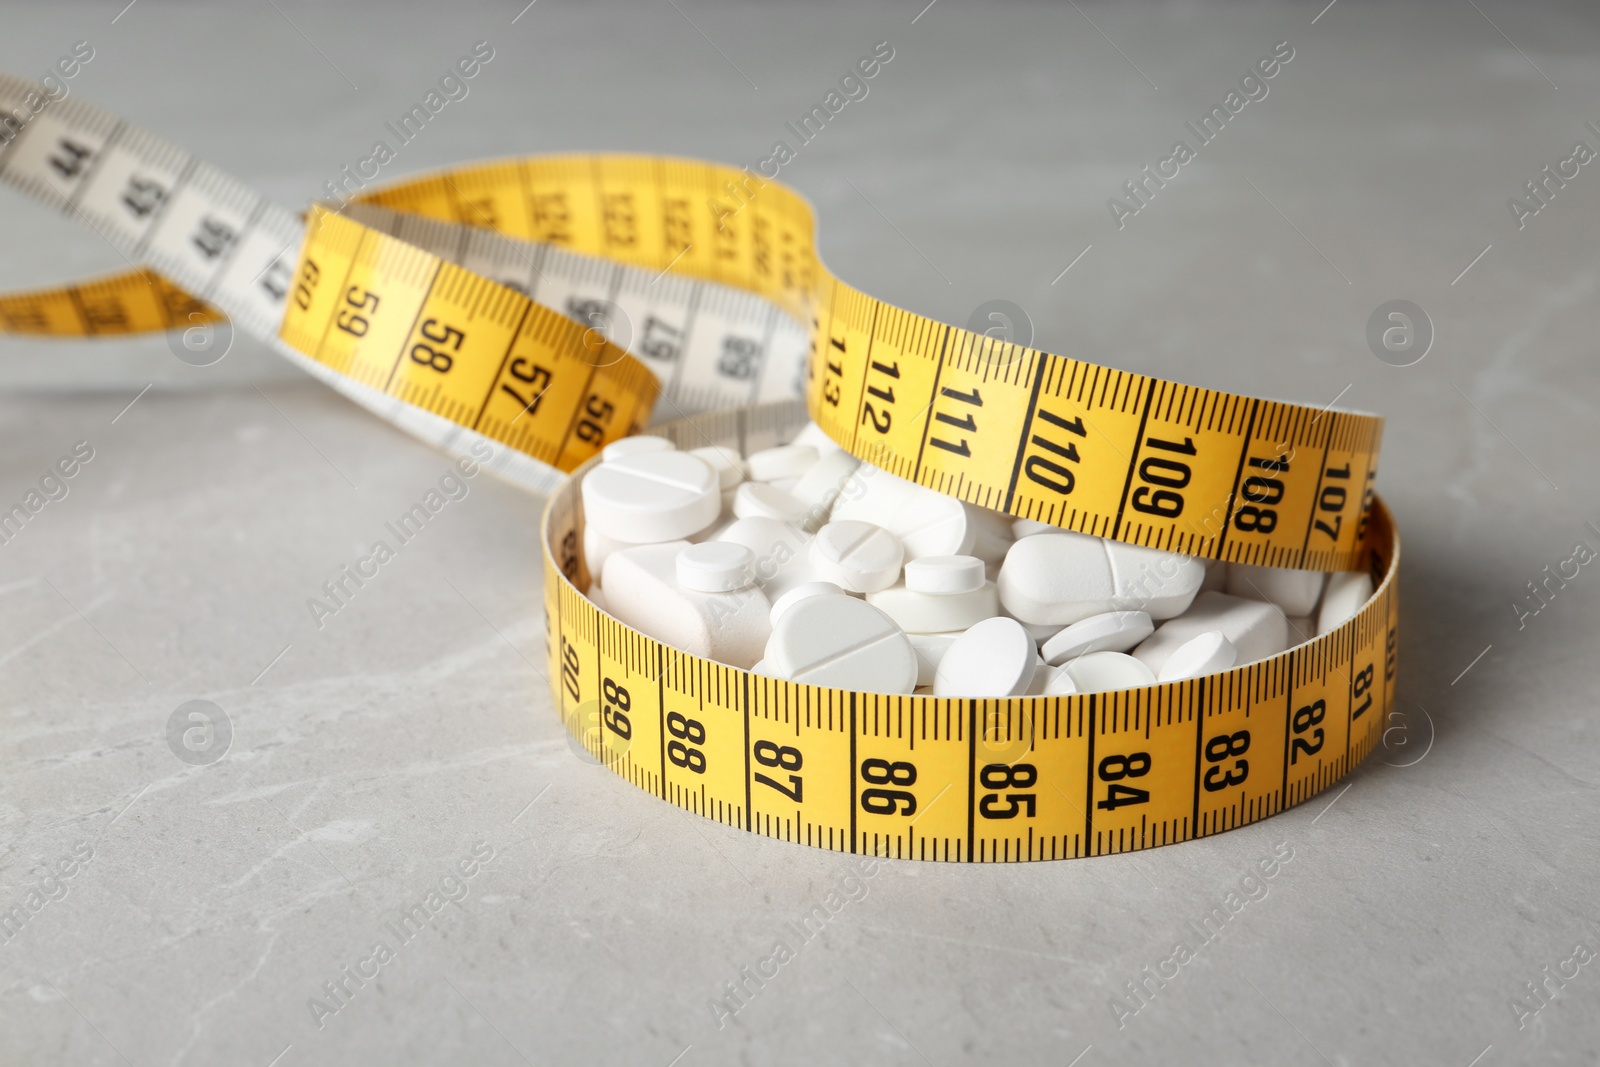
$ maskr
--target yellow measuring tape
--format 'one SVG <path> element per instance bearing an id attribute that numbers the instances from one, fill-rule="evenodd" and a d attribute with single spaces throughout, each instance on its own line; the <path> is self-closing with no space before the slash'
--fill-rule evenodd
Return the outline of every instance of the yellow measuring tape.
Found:
<path id="1" fill-rule="evenodd" d="M 544 526 L 550 677 L 569 729 L 596 758 L 655 795 L 733 826 L 822 847 L 926 859 L 1017 860 L 1104 854 L 1178 841 L 1252 822 L 1300 801 L 1344 775 L 1378 743 L 1394 699 L 1398 539 L 1373 491 L 1381 426 L 1377 417 L 1217 393 L 1010 345 L 888 306 L 831 277 L 815 253 L 812 211 L 796 193 L 727 166 L 653 157 L 587 156 L 507 161 L 459 169 L 312 209 L 304 225 L 224 174 L 73 99 L 0 141 L 0 180 L 82 217 L 149 270 L 0 300 L 0 329 L 76 336 L 174 328 L 227 315 L 369 407 L 449 449 L 462 429 L 501 442 L 546 470 L 574 471 L 608 442 L 647 426 L 659 392 L 677 409 L 802 391 L 805 411 L 850 452 L 900 476 L 975 504 L 1100 536 L 1190 555 L 1283 567 L 1371 570 L 1378 594 L 1340 628 L 1268 660 L 1194 681 L 1077 697 L 967 700 L 845 692 L 773 680 L 675 651 L 611 619 L 587 601 L 577 482 L 522 480 L 553 491 Z M 692 448 L 714 441 L 745 450 L 782 441 L 805 417 L 793 402 L 694 417 L 655 429 Z M 0 76 L 0 109 L 28 85 Z M 784 366 L 785 337 L 810 342 Z M 621 304 L 640 313 L 596 316 L 594 306 Z"/>

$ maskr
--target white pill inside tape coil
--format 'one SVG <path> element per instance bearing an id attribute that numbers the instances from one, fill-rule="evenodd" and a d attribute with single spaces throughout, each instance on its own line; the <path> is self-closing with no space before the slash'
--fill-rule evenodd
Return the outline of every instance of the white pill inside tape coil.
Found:
<path id="1" fill-rule="evenodd" d="M 1037 650 L 1032 640 L 1020 624 L 1009 618 L 993 617 L 970 627 L 952 643 L 939 662 L 933 685 L 935 695 L 945 697 L 1005 697 L 1022 695 L 1032 682 L 1037 664 Z"/>
<path id="2" fill-rule="evenodd" d="M 705 461 L 683 452 L 658 450 L 627 454 L 596 467 L 582 480 L 581 491 L 586 520 L 601 534 L 618 541 L 639 544 L 686 538 L 714 522 L 722 510 L 718 476 Z"/>
<path id="3" fill-rule="evenodd" d="M 732 510 L 738 518 L 768 518 L 791 524 L 798 524 L 804 521 L 806 507 L 788 492 L 774 486 L 756 482 L 745 482 L 737 487 L 733 500 Z"/>
<path id="4" fill-rule="evenodd" d="M 848 591 L 867 593 L 885 589 L 898 580 L 904 553 L 902 545 L 890 532 L 870 523 L 846 520 L 828 523 L 818 530 L 810 546 L 810 561 L 813 572 L 821 579 L 833 582 Z"/>
<path id="5" fill-rule="evenodd" d="M 675 563 L 678 584 L 683 588 L 701 592 L 727 592 L 745 588 L 751 583 L 754 554 L 746 546 L 726 541 L 708 541 L 689 545 L 678 553 Z"/>
<path id="6" fill-rule="evenodd" d="M 653 435 L 635 435 L 622 438 L 607 445 L 601 450 L 602 463 L 608 463 L 627 456 L 651 452 L 675 450 L 675 445 L 668 439 Z"/>
<path id="7" fill-rule="evenodd" d="M 745 474 L 743 464 L 736 452 L 728 448 L 717 446 L 708 446 L 690 450 L 688 454 L 701 459 L 708 463 L 718 474 L 720 486 L 723 490 L 734 488 L 744 480 Z"/>
<path id="8" fill-rule="evenodd" d="M 910 591 L 929 594 L 957 594 L 971 592 L 982 588 L 985 582 L 984 561 L 975 556 L 931 556 L 909 561 L 905 565 L 905 585 Z"/>
<path id="9" fill-rule="evenodd" d="M 745 465 L 752 481 L 769 482 L 781 479 L 798 478 L 806 473 L 819 459 L 817 448 L 804 444 L 792 444 L 754 452 L 746 458 Z"/>

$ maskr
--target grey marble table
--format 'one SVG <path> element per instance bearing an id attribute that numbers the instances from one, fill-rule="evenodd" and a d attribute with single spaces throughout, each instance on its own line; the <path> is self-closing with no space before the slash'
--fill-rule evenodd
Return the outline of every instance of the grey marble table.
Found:
<path id="1" fill-rule="evenodd" d="M 1187 845 L 1092 861 L 1012 866 L 876 864 L 754 837 L 677 811 L 574 756 L 545 693 L 536 498 L 480 477 L 335 617 L 314 621 L 305 602 L 443 475 L 447 461 L 305 379 L 247 338 L 209 369 L 178 363 L 162 338 L 102 343 L 0 341 L 0 506 L 18 501 L 72 449 L 93 450 L 66 488 L 0 549 L 0 911 L 23 910 L 0 937 L 0 1061 L 19 1064 L 430 1064 L 963 1063 L 1578 1064 L 1600 1057 L 1596 684 L 1600 582 L 1574 548 L 1600 548 L 1598 171 L 1572 161 L 1576 142 L 1600 147 L 1600 14 L 1591 6 L 1366 3 L 981 5 L 971 0 L 735 7 L 702 0 L 611 4 L 217 5 L 113 1 L 0 7 L 0 70 L 40 74 L 81 39 L 96 50 L 71 87 L 301 205 L 478 39 L 497 51 L 469 95 L 407 148 L 394 173 L 519 152 L 625 148 L 754 163 L 878 40 L 895 50 L 873 85 L 783 170 L 819 206 L 822 251 L 842 276 L 883 297 L 958 324 L 989 298 L 1022 306 L 1041 347 L 1235 391 L 1380 411 L 1389 418 L 1380 483 L 1404 534 L 1401 706 L 1386 747 L 1344 785 L 1268 822 Z M 0 194 L 0 288 L 36 285 L 122 265 L 94 233 Z M 1368 346 L 1368 319 L 1391 299 L 1418 304 L 1421 362 Z M 185 763 L 168 722 L 194 699 L 218 707 L 222 759 Z M 1293 56 L 1205 144 L 1188 131 L 1281 44 Z M 1196 155 L 1137 202 L 1123 189 L 1182 140 Z"/>

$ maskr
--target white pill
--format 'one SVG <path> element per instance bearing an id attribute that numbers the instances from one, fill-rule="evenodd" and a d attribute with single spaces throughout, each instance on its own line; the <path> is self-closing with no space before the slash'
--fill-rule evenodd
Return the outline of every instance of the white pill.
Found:
<path id="1" fill-rule="evenodd" d="M 1112 568 L 1116 595 L 1115 607 L 1120 610 L 1144 610 L 1157 621 L 1178 616 L 1192 603 L 1205 576 L 1205 561 L 1185 555 L 1108 540 L 1103 542 Z"/>
<path id="2" fill-rule="evenodd" d="M 1132 654 L 1154 671 L 1160 671 L 1168 659 L 1179 647 L 1206 631 L 1220 630 L 1237 649 L 1237 665 L 1243 665 L 1278 654 L 1288 648 L 1288 631 L 1285 616 L 1275 605 L 1262 601 L 1249 600 L 1209 591 L 1196 597 L 1191 607 L 1181 617 L 1164 622 L 1152 635 L 1134 649 Z"/>
<path id="3" fill-rule="evenodd" d="M 753 452 L 744 460 L 751 480 L 766 482 L 802 476 L 819 460 L 817 448 L 804 444 L 791 444 Z"/>
<path id="4" fill-rule="evenodd" d="M 745 474 L 743 464 L 735 450 L 718 446 L 707 446 L 690 450 L 688 454 L 698 457 L 708 463 L 718 474 L 720 487 L 725 490 L 735 487 L 744 480 Z"/>
<path id="5" fill-rule="evenodd" d="M 751 673 L 780 679 L 783 677 L 775 671 L 767 661 L 763 659 L 754 664 L 750 669 Z"/>
<path id="6" fill-rule="evenodd" d="M 860 465 L 860 461 L 845 451 L 836 448 L 823 454 L 819 460 L 804 473 L 789 491 L 806 509 L 806 516 L 802 527 L 812 532 L 826 522 L 833 505 Z"/>
<path id="7" fill-rule="evenodd" d="M 813 572 L 821 579 L 833 582 L 848 591 L 868 593 L 887 588 L 898 580 L 904 553 L 901 543 L 885 529 L 866 522 L 846 520 L 830 522 L 820 528 L 810 544 L 810 561 Z"/>
<path id="8" fill-rule="evenodd" d="M 998 578 L 1001 599 L 1007 612 L 1028 623 L 1067 625 L 1095 615 L 1118 610 L 1143 610 L 1156 619 L 1174 617 L 1190 605 L 1204 576 L 1204 564 L 1191 557 L 1107 541 L 1089 535 L 1060 531 L 1028 536 L 1017 541 L 1008 552 Z"/>
<path id="9" fill-rule="evenodd" d="M 1059 531 L 1032 535 L 1016 540 L 1007 555 L 998 578 L 999 595 L 1008 613 L 1027 623 L 1065 625 L 1116 609 L 1114 577 L 1100 538 L 1072 532 Z"/>
<path id="10" fill-rule="evenodd" d="M 952 594 L 934 594 L 914 591 L 901 582 L 883 590 L 866 594 L 868 602 L 884 611 L 908 632 L 926 632 L 931 633 L 962 630 L 999 614 L 998 592 L 993 582 L 985 581 L 976 589 Z"/>
<path id="11" fill-rule="evenodd" d="M 952 631 L 937 633 L 917 633 L 907 632 L 906 636 L 916 655 L 918 669 L 917 686 L 933 686 L 938 666 L 944 655 L 963 631 Z"/>
<path id="12" fill-rule="evenodd" d="M 1338 572 L 1331 575 L 1317 621 L 1317 634 L 1326 634 L 1357 614 L 1373 595 L 1374 587 L 1370 576 L 1364 572 Z"/>
<path id="13" fill-rule="evenodd" d="M 916 685 L 917 658 L 908 640 L 891 619 L 864 601 L 845 595 L 822 595 L 801 599 L 781 615 L 767 643 L 765 661 L 780 675 L 797 682 L 837 688 L 886 693 L 910 693 Z"/>
<path id="14" fill-rule="evenodd" d="M 739 518 L 763 517 L 797 525 L 805 519 L 805 507 L 792 495 L 774 486 L 756 482 L 745 482 L 736 488 L 731 510 Z"/>
<path id="15" fill-rule="evenodd" d="M 969 553 L 987 564 L 999 565 L 1015 539 L 1012 532 L 1012 519 L 1009 515 L 976 505 L 967 503 L 965 507 L 969 525 L 973 531 L 974 541 Z"/>
<path id="16" fill-rule="evenodd" d="M 775 599 L 795 586 L 816 579 L 810 567 L 807 546 L 810 538 L 797 529 L 778 520 L 760 517 L 735 519 L 717 539 L 744 545 L 754 553 L 752 568 L 755 584 L 771 599 Z"/>
<path id="17" fill-rule="evenodd" d="M 603 575 L 608 614 L 645 634 L 681 650 L 735 666 L 748 668 L 760 659 L 770 631 L 770 604 L 757 589 L 747 588 L 732 592 L 708 593 L 680 588 L 677 583 L 677 556 L 690 545 L 684 541 L 646 545 L 638 545 L 615 552 L 608 558 Z"/>
<path id="18" fill-rule="evenodd" d="M 1225 592 L 1228 578 L 1229 564 L 1225 561 L 1209 559 L 1204 561 L 1206 572 L 1200 587 L 1200 592 L 1216 591 Z"/>
<path id="19" fill-rule="evenodd" d="M 971 592 L 982 588 L 985 582 L 983 560 L 974 556 L 930 556 L 907 562 L 905 566 L 905 585 L 910 591 L 929 594 L 955 594 Z"/>
<path id="20" fill-rule="evenodd" d="M 1127 652 L 1153 633 L 1155 625 L 1146 611 L 1117 611 L 1105 613 L 1081 620 L 1063 629 L 1044 642 L 1041 650 L 1045 660 L 1052 665 L 1059 665 L 1083 655 L 1100 651 Z"/>
<path id="21" fill-rule="evenodd" d="M 672 451 L 676 446 L 668 439 L 653 435 L 635 435 L 622 438 L 604 447 L 601 453 L 603 463 L 611 462 L 625 456 L 661 451 Z"/>
<path id="22" fill-rule="evenodd" d="M 1164 683 L 1196 678 L 1226 670 L 1234 666 L 1237 658 L 1237 649 L 1221 631 L 1214 630 L 1203 632 L 1176 648 L 1163 665 L 1157 676 L 1159 681 Z"/>
<path id="23" fill-rule="evenodd" d="M 1078 689 L 1070 674 L 1065 668 L 1046 665 L 1041 672 L 1045 677 L 1040 696 L 1066 696 L 1076 694 Z"/>
<path id="24" fill-rule="evenodd" d="M 1156 677 L 1149 667 L 1128 654 L 1108 651 L 1090 653 L 1063 666 L 1062 670 L 1070 677 L 1078 692 L 1083 693 L 1103 692 L 1148 686 L 1156 683 Z"/>
<path id="25" fill-rule="evenodd" d="M 863 488 L 857 495 L 842 494 L 832 510 L 831 520 L 851 519 L 870 522 L 888 529 L 904 544 L 907 560 L 932 555 L 969 555 L 977 535 L 962 501 L 897 477 L 885 471 L 863 464 L 860 469 Z"/>
<path id="26" fill-rule="evenodd" d="M 789 443 L 796 445 L 809 445 L 817 450 L 819 455 L 826 456 L 829 452 L 842 451 L 841 446 L 834 442 L 819 425 L 814 422 L 808 422 Z"/>
<path id="27" fill-rule="evenodd" d="M 1025 692 L 1034 676 L 1037 656 L 1035 645 L 1025 630 L 1015 620 L 995 616 L 969 628 L 951 644 L 939 663 L 934 682 L 935 696 L 980 698 L 1017 696 Z"/>
<path id="28" fill-rule="evenodd" d="M 1225 591 L 1232 595 L 1274 603 L 1287 615 L 1308 615 L 1314 610 L 1320 597 L 1326 575 L 1319 571 L 1269 567 L 1229 562 Z"/>
<path id="29" fill-rule="evenodd" d="M 596 582 L 591 584 L 586 597 L 598 608 L 603 612 L 607 610 L 607 606 L 604 596 L 603 589 L 599 582 Z"/>
<path id="30" fill-rule="evenodd" d="M 630 547 L 629 543 L 604 535 L 592 524 L 586 523 L 583 535 L 583 549 L 584 557 L 589 573 L 597 578 L 602 573 L 606 559 L 613 552 L 622 548 Z"/>
<path id="31" fill-rule="evenodd" d="M 705 461 L 685 453 L 673 451 L 651 451 L 627 455 L 594 468 L 582 481 L 581 490 L 586 522 L 605 535 L 619 541 L 638 544 L 684 538 L 715 522 L 722 508 L 718 476 Z"/>
<path id="32" fill-rule="evenodd" d="M 707 541 L 687 546 L 676 557 L 676 574 L 679 587 L 700 592 L 728 592 L 744 588 L 751 584 L 754 555 L 748 547 L 727 541 Z"/>
<path id="33" fill-rule="evenodd" d="M 1028 632 L 1036 644 L 1041 644 L 1059 632 L 1063 627 L 1059 624 L 1038 624 L 1025 622 L 1021 620 L 1017 620 Z M 1006 612 L 1002 602 L 998 612 L 1009 617 L 1015 617 Z"/>
<path id="34" fill-rule="evenodd" d="M 1013 539 L 1017 540 L 1040 533 L 1055 533 L 1062 532 L 1062 528 L 1051 524 L 1028 518 L 1017 518 L 1012 523 L 1012 531 Z"/>
<path id="35" fill-rule="evenodd" d="M 763 483 L 793 495 L 792 491 L 799 481 L 798 477 L 783 478 L 776 479 Z"/>
<path id="36" fill-rule="evenodd" d="M 769 619 L 775 627 L 780 616 L 790 607 L 802 600 L 812 596 L 841 594 L 845 591 L 834 583 L 826 581 L 807 581 L 794 586 L 773 600 Z"/>

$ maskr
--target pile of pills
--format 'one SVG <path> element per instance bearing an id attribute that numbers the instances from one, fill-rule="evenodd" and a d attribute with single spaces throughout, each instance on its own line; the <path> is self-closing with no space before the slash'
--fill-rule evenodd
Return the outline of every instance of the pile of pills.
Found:
<path id="1" fill-rule="evenodd" d="M 1109 691 L 1197 677 L 1267 658 L 1339 626 L 1371 599 L 1374 585 L 1364 572 L 1335 574 L 1215 562 L 1088 536 L 967 504 L 856 460 L 811 423 L 789 444 L 741 457 L 718 446 L 679 451 L 665 438 L 638 435 L 611 444 L 581 484 L 591 601 L 618 620 L 682 651 L 774 677 L 859 691 L 979 698 Z"/>

